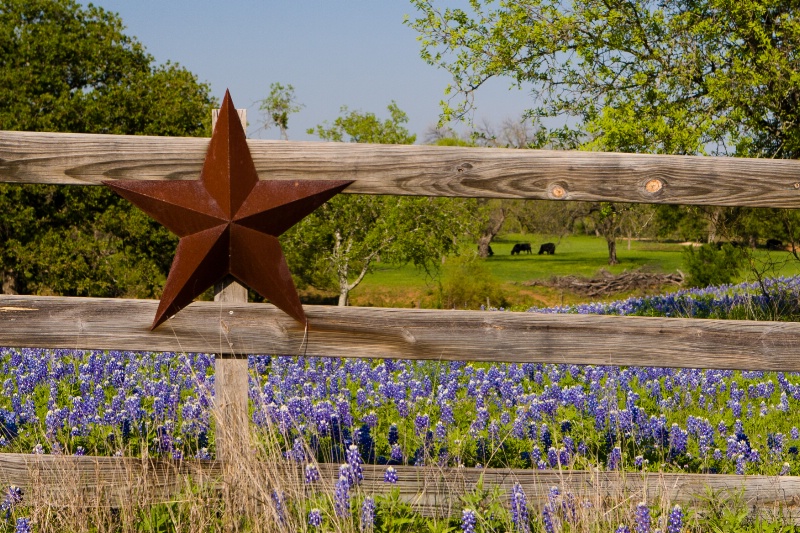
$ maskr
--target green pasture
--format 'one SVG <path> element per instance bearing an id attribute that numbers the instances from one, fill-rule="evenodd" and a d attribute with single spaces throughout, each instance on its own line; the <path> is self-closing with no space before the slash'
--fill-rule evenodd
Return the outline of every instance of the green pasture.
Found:
<path id="1" fill-rule="evenodd" d="M 476 245 L 465 246 L 460 257 L 447 257 L 439 272 L 432 277 L 411 265 L 396 265 L 380 263 L 351 294 L 352 304 L 359 305 L 400 306 L 429 305 L 442 280 L 447 279 L 448 274 L 465 261 L 478 261 L 516 305 L 535 305 L 561 303 L 565 295 L 560 293 L 555 301 L 545 288 L 532 289 L 522 286 L 523 282 L 570 275 L 585 277 L 595 277 L 604 269 L 616 275 L 626 270 L 645 269 L 654 272 L 666 273 L 682 271 L 683 243 L 636 240 L 618 239 L 617 246 L 618 265 L 611 266 L 607 264 L 608 253 L 605 239 L 593 236 L 577 235 L 565 237 L 557 245 L 555 255 L 537 255 L 539 244 L 557 241 L 551 237 L 528 234 L 508 234 L 497 237 L 492 244 L 494 256 L 484 259 L 476 257 Z M 755 266 L 770 276 L 800 274 L 800 263 L 788 252 L 777 252 L 758 249 L 753 251 Z M 533 254 L 510 255 L 514 243 L 531 243 Z M 741 270 L 739 281 L 755 280 L 753 272 L 748 268 Z M 524 298 L 518 295 L 526 291 L 538 293 L 539 298 Z M 579 301 L 568 296 L 568 303 Z"/>

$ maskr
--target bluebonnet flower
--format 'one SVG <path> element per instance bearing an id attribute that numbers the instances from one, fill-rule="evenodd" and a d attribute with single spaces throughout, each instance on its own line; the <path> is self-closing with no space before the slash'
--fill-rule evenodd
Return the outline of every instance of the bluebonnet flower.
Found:
<path id="1" fill-rule="evenodd" d="M 463 533 L 475 533 L 475 527 L 477 523 L 477 517 L 474 510 L 470 509 L 465 509 L 462 511 L 461 528 Z"/>
<path id="2" fill-rule="evenodd" d="M 384 477 L 384 482 L 393 484 L 397 483 L 398 478 L 396 470 L 392 466 L 388 466 L 385 472 Z"/>
<path id="3" fill-rule="evenodd" d="M 0 501 L 0 513 L 4 514 L 6 521 L 10 518 L 12 509 L 22 500 L 23 494 L 21 488 L 14 486 L 10 486 L 6 492 L 2 501 Z"/>
<path id="4" fill-rule="evenodd" d="M 398 443 L 399 439 L 399 432 L 396 424 L 391 424 L 388 435 L 388 442 L 390 446 Z"/>
<path id="5" fill-rule="evenodd" d="M 16 520 L 15 533 L 31 533 L 30 522 L 28 518 L 19 518 Z"/>
<path id="6" fill-rule="evenodd" d="M 615 531 L 615 533 L 631 533 L 630 528 L 626 525 L 619 525 Z"/>
<path id="7" fill-rule="evenodd" d="M 746 467 L 745 458 L 745 454 L 739 453 L 736 457 L 736 462 L 735 473 L 738 475 L 744 475 Z"/>
<path id="8" fill-rule="evenodd" d="M 304 473 L 305 483 L 312 483 L 318 481 L 320 478 L 320 473 L 316 465 L 312 464 L 308 464 L 305 468 Z"/>
<path id="9" fill-rule="evenodd" d="M 548 450 L 547 455 L 547 460 L 551 468 L 557 467 L 559 463 L 558 455 L 554 447 L 551 446 Z"/>
<path id="10" fill-rule="evenodd" d="M 667 529 L 667 533 L 681 533 L 683 525 L 683 512 L 680 505 L 675 505 L 670 513 L 668 518 Z"/>
<path id="11" fill-rule="evenodd" d="M 635 523 L 635 533 L 650 533 L 651 523 L 650 509 L 645 502 L 640 502 L 637 506 L 634 513 Z"/>
<path id="12" fill-rule="evenodd" d="M 321 527 L 322 521 L 322 514 L 320 509 L 316 508 L 312 508 L 309 512 L 308 518 L 308 522 L 311 527 L 316 528 Z"/>
<path id="13" fill-rule="evenodd" d="M 511 509 L 512 519 L 516 531 L 523 533 L 528 533 L 530 529 L 527 502 L 525 494 L 521 486 L 516 482 L 512 488 L 510 505 Z"/>
<path id="14" fill-rule="evenodd" d="M 334 494 L 334 509 L 337 516 L 341 518 L 348 516 L 350 509 L 350 491 L 351 483 L 346 475 L 341 475 L 335 485 Z"/>
<path id="15" fill-rule="evenodd" d="M 363 419 L 364 423 L 368 425 L 369 427 L 375 429 L 373 428 L 377 427 L 378 421 L 377 415 L 374 411 L 370 411 L 367 415 L 365 415 Z"/>
<path id="16" fill-rule="evenodd" d="M 361 532 L 367 532 L 372 531 L 374 526 L 375 512 L 375 500 L 371 497 L 367 497 L 363 500 L 361 512 Z"/>
<path id="17" fill-rule="evenodd" d="M 285 523 L 286 520 L 285 513 L 284 497 L 276 491 L 274 489 L 271 496 L 273 503 L 278 519 L 280 523 Z"/>
<path id="18" fill-rule="evenodd" d="M 415 419 L 415 432 L 418 436 L 420 435 L 424 435 L 428 428 L 430 422 L 430 418 L 428 414 L 418 414 Z"/>
<path id="19" fill-rule="evenodd" d="M 390 456 L 391 460 L 397 463 L 401 463 L 403 460 L 403 455 L 402 450 L 398 444 L 393 444 L 391 449 Z"/>
<path id="20" fill-rule="evenodd" d="M 351 488 L 357 484 L 356 478 L 352 468 L 349 464 L 342 464 L 339 468 L 339 473 L 340 479 L 343 478 L 347 480 L 348 484 Z"/>
<path id="21" fill-rule="evenodd" d="M 353 475 L 354 483 L 357 484 L 363 480 L 363 472 L 362 467 L 363 461 L 361 457 L 357 445 L 349 445 L 347 452 L 347 460 Z"/>
<path id="22" fill-rule="evenodd" d="M 621 450 L 619 446 L 615 446 L 609 455 L 608 460 L 608 466 L 609 470 L 618 470 L 621 466 L 622 458 L 622 454 Z"/>

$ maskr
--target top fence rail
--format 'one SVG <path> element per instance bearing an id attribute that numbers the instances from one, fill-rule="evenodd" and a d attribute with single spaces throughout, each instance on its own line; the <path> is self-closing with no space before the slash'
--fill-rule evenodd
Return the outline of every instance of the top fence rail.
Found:
<path id="1" fill-rule="evenodd" d="M 355 180 L 346 193 L 460 197 L 511 198 L 755 207 L 800 208 L 800 161 L 714 157 L 653 155 L 593 152 L 335 143 L 248 140 L 260 179 L 303 180 Z M 205 138 L 188 138 L 21 132 L 0 132 L 0 182 L 76 185 L 96 185 L 107 179 L 178 180 L 198 179 L 209 141 Z"/>

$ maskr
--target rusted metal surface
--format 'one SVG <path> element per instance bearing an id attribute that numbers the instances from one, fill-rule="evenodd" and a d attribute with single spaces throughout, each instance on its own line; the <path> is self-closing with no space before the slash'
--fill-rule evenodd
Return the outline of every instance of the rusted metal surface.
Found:
<path id="1" fill-rule="evenodd" d="M 199 178 L 195 181 L 139 181 L 117 180 L 103 182 L 180 237 L 179 243 L 153 324 L 152 330 L 187 305 L 208 288 L 229 274 L 258 293 L 301 323 L 306 324 L 306 317 L 277 237 L 349 185 L 352 181 L 259 181 L 246 140 L 245 133 L 227 91 Z"/>

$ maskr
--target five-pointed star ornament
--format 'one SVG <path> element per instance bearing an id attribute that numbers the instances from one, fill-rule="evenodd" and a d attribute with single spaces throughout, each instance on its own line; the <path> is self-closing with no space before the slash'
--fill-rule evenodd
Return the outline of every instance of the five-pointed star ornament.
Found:
<path id="1" fill-rule="evenodd" d="M 277 237 L 349 185 L 352 181 L 307 181 L 259 180 L 246 140 L 245 133 L 227 90 L 199 179 L 191 181 L 145 181 L 115 180 L 102 182 L 180 237 L 177 249 L 151 330 L 155 328 L 190 303 L 206 289 L 229 275 L 256 291 L 286 313 L 305 325 L 306 317 Z"/>

